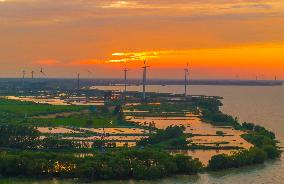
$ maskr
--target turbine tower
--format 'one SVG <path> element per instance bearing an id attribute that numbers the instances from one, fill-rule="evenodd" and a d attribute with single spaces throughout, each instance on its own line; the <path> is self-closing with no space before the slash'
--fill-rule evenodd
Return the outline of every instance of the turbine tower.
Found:
<path id="1" fill-rule="evenodd" d="M 31 72 L 31 78 L 34 79 L 34 73 L 36 72 L 32 71 Z"/>
<path id="2" fill-rule="evenodd" d="M 25 79 L 26 71 L 24 69 L 22 72 L 22 79 Z"/>
<path id="3" fill-rule="evenodd" d="M 80 87 L 80 73 L 78 73 L 77 76 L 77 88 L 79 91 Z"/>
<path id="4" fill-rule="evenodd" d="M 144 61 L 144 66 L 142 67 L 143 69 L 143 101 L 147 100 L 146 99 L 146 86 L 147 72 L 147 68 L 151 66 L 147 66 L 146 63 L 146 61 Z"/>
<path id="5" fill-rule="evenodd" d="M 43 68 L 42 69 L 41 67 L 40 72 L 43 76 L 47 76 L 46 75 Z"/>
<path id="6" fill-rule="evenodd" d="M 187 87 L 189 72 L 189 65 L 187 62 L 187 65 L 185 69 L 184 70 L 184 91 L 185 89 L 184 94 L 186 98 L 187 96 Z"/>
<path id="7" fill-rule="evenodd" d="M 124 92 L 126 97 L 127 87 L 127 72 L 130 70 L 125 67 L 124 70 Z"/>

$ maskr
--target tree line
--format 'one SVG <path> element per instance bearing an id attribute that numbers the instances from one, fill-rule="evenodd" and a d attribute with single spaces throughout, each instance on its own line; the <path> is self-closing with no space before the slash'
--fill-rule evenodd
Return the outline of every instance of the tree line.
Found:
<path id="1" fill-rule="evenodd" d="M 277 145 L 277 141 L 275 139 L 275 134 L 272 132 L 267 130 L 263 127 L 258 125 L 254 125 L 253 123 L 248 123 L 244 122 L 241 126 L 241 130 L 242 129 L 247 131 L 247 133 L 242 135 L 244 139 L 254 145 L 254 147 L 248 150 L 241 150 L 231 155 L 220 154 L 213 156 L 209 162 L 208 168 L 215 171 L 230 168 L 237 168 L 248 165 L 264 163 L 265 160 L 270 159 L 275 159 L 280 157 L 281 153 Z"/>
<path id="2" fill-rule="evenodd" d="M 76 141 L 57 139 L 59 138 L 51 136 L 47 137 L 40 137 L 40 133 L 35 127 L 23 125 L 8 124 L 6 125 L 0 125 L 0 147 L 4 148 L 17 149 L 35 150 L 46 149 L 50 150 L 63 149 L 74 149 L 80 147 L 79 143 L 75 142 Z"/>
<path id="3" fill-rule="evenodd" d="M 141 146 L 145 147 L 147 146 L 154 147 L 152 146 L 159 147 L 165 149 L 184 149 L 188 148 L 189 141 L 188 143 L 187 138 L 187 137 L 184 132 L 185 131 L 185 127 L 183 126 L 170 126 L 165 129 L 164 130 L 160 129 L 157 130 L 155 134 L 151 134 L 148 138 L 141 139 L 141 140 L 137 142 L 137 146 Z"/>
<path id="4" fill-rule="evenodd" d="M 15 153 L 11 152 L 2 152 L 0 155 L 0 174 L 5 177 L 15 177 L 19 176 L 43 178 L 53 177 L 68 178 L 78 178 L 89 181 L 97 180 L 120 179 L 136 179 L 140 180 L 149 179 L 155 179 L 173 175 L 176 174 L 184 174 L 189 175 L 196 174 L 202 167 L 201 162 L 188 156 L 178 155 L 173 156 L 163 151 L 151 150 L 146 150 L 128 149 L 112 152 L 98 153 L 93 156 L 88 156 L 80 158 L 70 154 L 64 154 L 40 152 L 19 152 Z"/>

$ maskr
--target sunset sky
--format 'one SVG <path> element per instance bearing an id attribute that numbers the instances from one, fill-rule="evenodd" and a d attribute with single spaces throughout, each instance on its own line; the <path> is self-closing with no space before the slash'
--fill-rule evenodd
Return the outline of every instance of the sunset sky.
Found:
<path id="1" fill-rule="evenodd" d="M 148 60 L 150 78 L 182 78 L 184 68 L 188 62 L 190 66 L 191 79 L 234 79 L 238 77 L 242 79 L 253 79 L 257 76 L 264 79 L 272 79 L 276 76 L 280 79 L 284 79 L 284 0 L 127 0 L 123 1 L 107 0 L 0 0 L 0 60 L 1 68 L 0 77 L 20 77 L 23 69 L 29 75 L 32 70 L 37 71 L 36 75 L 40 76 L 39 70 L 43 67 L 48 77 L 74 77 L 79 71 L 83 77 L 104 78 L 122 77 L 124 65 L 130 68 L 129 75 L 132 79 L 141 77 L 143 60 Z"/>

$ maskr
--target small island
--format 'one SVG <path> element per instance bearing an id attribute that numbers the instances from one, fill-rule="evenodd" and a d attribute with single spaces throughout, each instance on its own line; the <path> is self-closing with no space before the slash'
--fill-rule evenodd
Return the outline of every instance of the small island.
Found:
<path id="1" fill-rule="evenodd" d="M 56 88 L 52 86 L 40 90 L 31 86 L 15 90 L 8 87 L 1 91 L 0 106 L 0 175 L 4 177 L 49 178 L 66 178 L 77 179 L 81 181 L 111 180 L 125 180 L 129 179 L 144 180 L 157 179 L 174 175 L 192 175 L 206 171 L 216 171 L 231 168 L 237 168 L 249 165 L 263 163 L 267 160 L 279 158 L 281 153 L 274 133 L 258 125 L 246 122 L 240 122 L 235 118 L 220 111 L 222 97 L 212 96 L 187 96 L 162 93 L 147 93 L 146 100 L 141 100 L 141 93 L 97 90 L 87 86 L 77 91 L 71 88 Z"/>

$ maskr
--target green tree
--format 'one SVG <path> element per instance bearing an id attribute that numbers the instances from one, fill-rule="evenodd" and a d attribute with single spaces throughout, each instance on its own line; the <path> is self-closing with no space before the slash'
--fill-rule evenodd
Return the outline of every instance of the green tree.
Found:
<path id="1" fill-rule="evenodd" d="M 218 170 L 222 170 L 228 168 L 232 167 L 231 166 L 232 161 L 229 156 L 228 156 L 224 154 L 221 154 L 213 156 L 209 162 L 208 167 L 209 169 L 214 171 Z"/>
<path id="2" fill-rule="evenodd" d="M 178 173 L 187 174 L 196 174 L 202 167 L 202 163 L 197 159 L 192 159 L 192 157 L 184 155 L 181 155 L 179 154 L 174 157 L 175 159 L 176 164 L 178 169 Z"/>
<path id="3" fill-rule="evenodd" d="M 280 157 L 281 153 L 281 151 L 277 148 L 274 146 L 270 145 L 266 145 L 262 148 L 267 154 L 268 158 L 272 159 Z"/>

